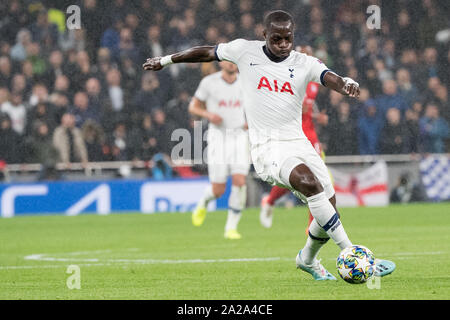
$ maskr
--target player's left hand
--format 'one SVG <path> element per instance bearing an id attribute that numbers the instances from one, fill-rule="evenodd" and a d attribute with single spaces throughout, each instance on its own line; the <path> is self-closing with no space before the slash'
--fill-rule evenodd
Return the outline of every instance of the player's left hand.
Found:
<path id="1" fill-rule="evenodd" d="M 147 59 L 146 63 L 143 64 L 143 68 L 144 70 L 157 71 L 158 71 L 164 68 L 163 67 L 160 62 L 161 61 L 161 57 L 154 57 L 156 58 L 151 58 Z"/>
<path id="2" fill-rule="evenodd" d="M 350 78 L 344 78 L 345 83 L 344 90 L 345 92 L 348 96 L 358 98 L 360 94 L 360 90 L 359 83 Z"/>

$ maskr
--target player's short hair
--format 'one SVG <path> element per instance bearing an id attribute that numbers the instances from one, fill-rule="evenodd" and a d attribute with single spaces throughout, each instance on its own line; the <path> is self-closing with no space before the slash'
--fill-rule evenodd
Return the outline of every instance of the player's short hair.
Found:
<path id="1" fill-rule="evenodd" d="M 272 23 L 278 23 L 291 22 L 293 26 L 294 25 L 295 25 L 294 19 L 293 19 L 292 15 L 285 11 L 281 10 L 277 10 L 269 12 L 265 15 L 264 20 L 264 26 L 267 31 L 270 27 Z"/>

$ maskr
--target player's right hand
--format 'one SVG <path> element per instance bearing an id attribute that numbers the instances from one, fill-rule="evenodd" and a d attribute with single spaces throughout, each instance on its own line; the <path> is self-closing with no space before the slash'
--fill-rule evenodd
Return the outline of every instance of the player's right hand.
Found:
<path id="1" fill-rule="evenodd" d="M 222 124 L 223 120 L 219 115 L 215 114 L 211 114 L 208 116 L 208 120 L 215 125 L 219 125 Z"/>
<path id="2" fill-rule="evenodd" d="M 154 57 L 156 58 L 151 58 L 147 59 L 146 63 L 143 64 L 143 69 L 145 70 L 154 71 L 158 71 L 162 69 L 163 69 L 163 67 L 160 62 L 161 61 L 161 57 Z"/>

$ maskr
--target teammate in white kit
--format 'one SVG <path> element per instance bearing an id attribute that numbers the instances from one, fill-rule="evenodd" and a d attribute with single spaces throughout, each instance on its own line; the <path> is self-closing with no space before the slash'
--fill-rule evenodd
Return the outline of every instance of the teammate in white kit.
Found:
<path id="1" fill-rule="evenodd" d="M 335 192 L 325 165 L 301 130 L 302 111 L 301 106 L 308 83 L 313 81 L 347 96 L 358 97 L 360 92 L 358 83 L 349 78 L 343 78 L 331 71 L 319 59 L 293 51 L 294 23 L 292 16 L 285 11 L 273 11 L 266 15 L 264 22 L 265 29 L 264 33 L 265 41 L 249 41 L 240 39 L 214 47 L 210 46 L 195 47 L 173 55 L 148 59 L 142 68 L 157 71 L 172 63 L 187 63 L 219 61 L 227 60 L 236 64 L 239 68 L 244 98 L 244 106 L 249 128 L 252 161 L 259 176 L 270 184 L 289 188 L 297 196 L 306 201 L 314 218 L 310 226 L 307 242 L 296 258 L 297 267 L 309 273 L 317 280 L 337 280 L 334 276 L 325 269 L 317 258 L 318 252 L 331 237 L 341 250 L 352 245 L 342 225 L 336 206 Z M 383 259 L 377 263 L 376 269 L 388 269 L 377 274 L 381 276 L 391 273 L 395 268 L 394 264 Z"/>
<path id="2" fill-rule="evenodd" d="M 192 215 L 192 222 L 194 226 L 201 226 L 205 219 L 209 202 L 222 196 L 225 192 L 228 175 L 232 175 L 232 184 L 231 191 L 228 201 L 228 215 L 225 230 L 225 239 L 241 239 L 237 229 L 246 201 L 246 177 L 249 171 L 250 163 L 249 143 L 240 82 L 238 76 L 238 67 L 229 61 L 220 62 L 221 71 L 205 77 L 201 82 L 189 106 L 189 113 L 209 120 L 209 124 L 207 141 L 208 145 L 208 172 L 211 185 L 207 187 L 204 193 Z"/>

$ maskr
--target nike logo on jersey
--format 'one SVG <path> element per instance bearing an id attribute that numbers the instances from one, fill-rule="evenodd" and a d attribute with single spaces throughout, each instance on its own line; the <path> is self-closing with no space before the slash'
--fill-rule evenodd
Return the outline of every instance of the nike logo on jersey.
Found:
<path id="1" fill-rule="evenodd" d="M 250 63 L 250 66 L 258 66 L 259 64 Z"/>
<path id="2" fill-rule="evenodd" d="M 289 82 L 285 82 L 282 86 L 281 83 L 278 83 L 278 80 L 273 80 L 271 84 L 268 78 L 264 77 L 262 77 L 259 82 L 258 88 L 256 89 L 260 90 L 265 89 L 271 91 L 269 92 L 285 93 L 289 93 L 292 95 L 294 95 L 291 84 Z"/>

